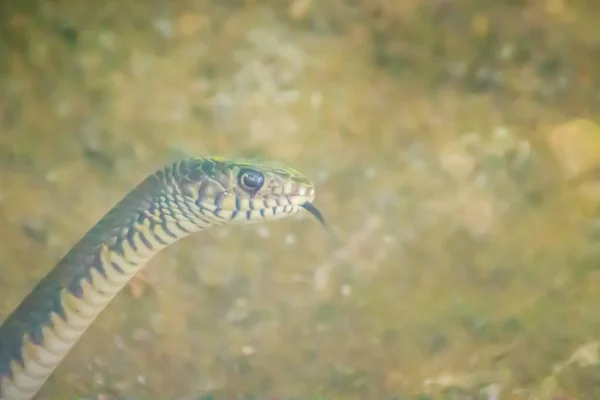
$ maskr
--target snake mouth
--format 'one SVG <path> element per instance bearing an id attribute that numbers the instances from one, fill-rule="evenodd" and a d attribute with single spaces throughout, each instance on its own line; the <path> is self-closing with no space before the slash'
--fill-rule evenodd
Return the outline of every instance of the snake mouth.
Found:
<path id="1" fill-rule="evenodd" d="M 308 201 L 305 202 L 299 205 L 301 207 L 307 211 L 316 218 L 325 229 L 328 229 L 328 226 L 324 218 L 321 213 L 316 206 L 312 203 Z"/>

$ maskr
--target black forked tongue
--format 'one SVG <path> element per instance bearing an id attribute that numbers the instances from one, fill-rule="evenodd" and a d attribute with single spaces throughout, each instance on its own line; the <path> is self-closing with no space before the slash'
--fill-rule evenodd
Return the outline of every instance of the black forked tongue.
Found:
<path id="1" fill-rule="evenodd" d="M 325 229 L 329 231 L 329 227 L 325 221 L 321 213 L 316 207 L 315 205 L 307 201 L 299 206 L 303 208 L 315 217 L 321 224 Z"/>
<path id="2" fill-rule="evenodd" d="M 337 243 L 339 242 L 338 236 L 334 233 L 326 222 L 320 211 L 319 211 L 315 205 L 307 201 L 299 206 L 303 208 L 315 217 L 320 223 L 326 231 L 330 234 L 332 239 Z"/>

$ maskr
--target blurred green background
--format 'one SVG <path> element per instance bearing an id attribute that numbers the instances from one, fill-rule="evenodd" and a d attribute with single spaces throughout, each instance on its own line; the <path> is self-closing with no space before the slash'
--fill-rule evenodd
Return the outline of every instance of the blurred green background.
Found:
<path id="1" fill-rule="evenodd" d="M 0 7 L 0 318 L 6 316 L 48 270 L 110 207 L 147 174 L 180 155 L 254 156 L 285 162 L 312 177 L 317 185 L 317 203 L 342 241 L 336 246 L 314 220 L 301 217 L 264 225 L 218 229 L 193 236 L 165 250 L 109 305 L 43 388 L 40 399 L 109 394 L 160 399 L 243 398 L 446 399 L 600 399 L 598 340 L 600 336 L 600 264 L 596 207 L 600 197 L 593 173 L 582 185 L 569 185 L 565 179 L 593 170 L 600 154 L 600 32 L 600 3 L 591 1 L 360 0 L 220 1 L 6 1 Z"/>

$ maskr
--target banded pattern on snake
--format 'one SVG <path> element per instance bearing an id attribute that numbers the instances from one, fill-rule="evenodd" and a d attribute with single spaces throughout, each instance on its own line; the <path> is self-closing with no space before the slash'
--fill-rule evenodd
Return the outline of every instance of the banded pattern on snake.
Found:
<path id="1" fill-rule="evenodd" d="M 139 270 L 161 250 L 182 238 L 199 231 L 220 224 L 241 224 L 285 218 L 305 208 L 325 226 L 322 216 L 312 203 L 315 197 L 314 184 L 300 173 L 290 168 L 252 162 L 212 157 L 183 159 L 166 166 L 148 177 L 132 190 L 95 225 L 82 238 L 37 285 L 0 326 L 0 400 L 20 400 L 33 398 L 50 375 L 99 314 Z"/>

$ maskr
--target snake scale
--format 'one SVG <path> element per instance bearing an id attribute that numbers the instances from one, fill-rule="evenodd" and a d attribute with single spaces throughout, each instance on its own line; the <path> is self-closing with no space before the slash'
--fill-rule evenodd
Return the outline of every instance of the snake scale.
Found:
<path id="1" fill-rule="evenodd" d="M 50 375 L 99 314 L 138 271 L 162 249 L 190 234 L 221 224 L 241 224 L 283 218 L 296 213 L 302 208 L 311 213 L 325 226 L 322 216 L 314 205 L 315 191 L 313 183 L 302 174 L 288 167 L 215 157 L 205 158 L 187 158 L 170 164 L 150 175 L 132 190 L 88 231 L 41 281 L 4 321 L 0 328 L 0 400 L 20 400 L 33 398 Z"/>

